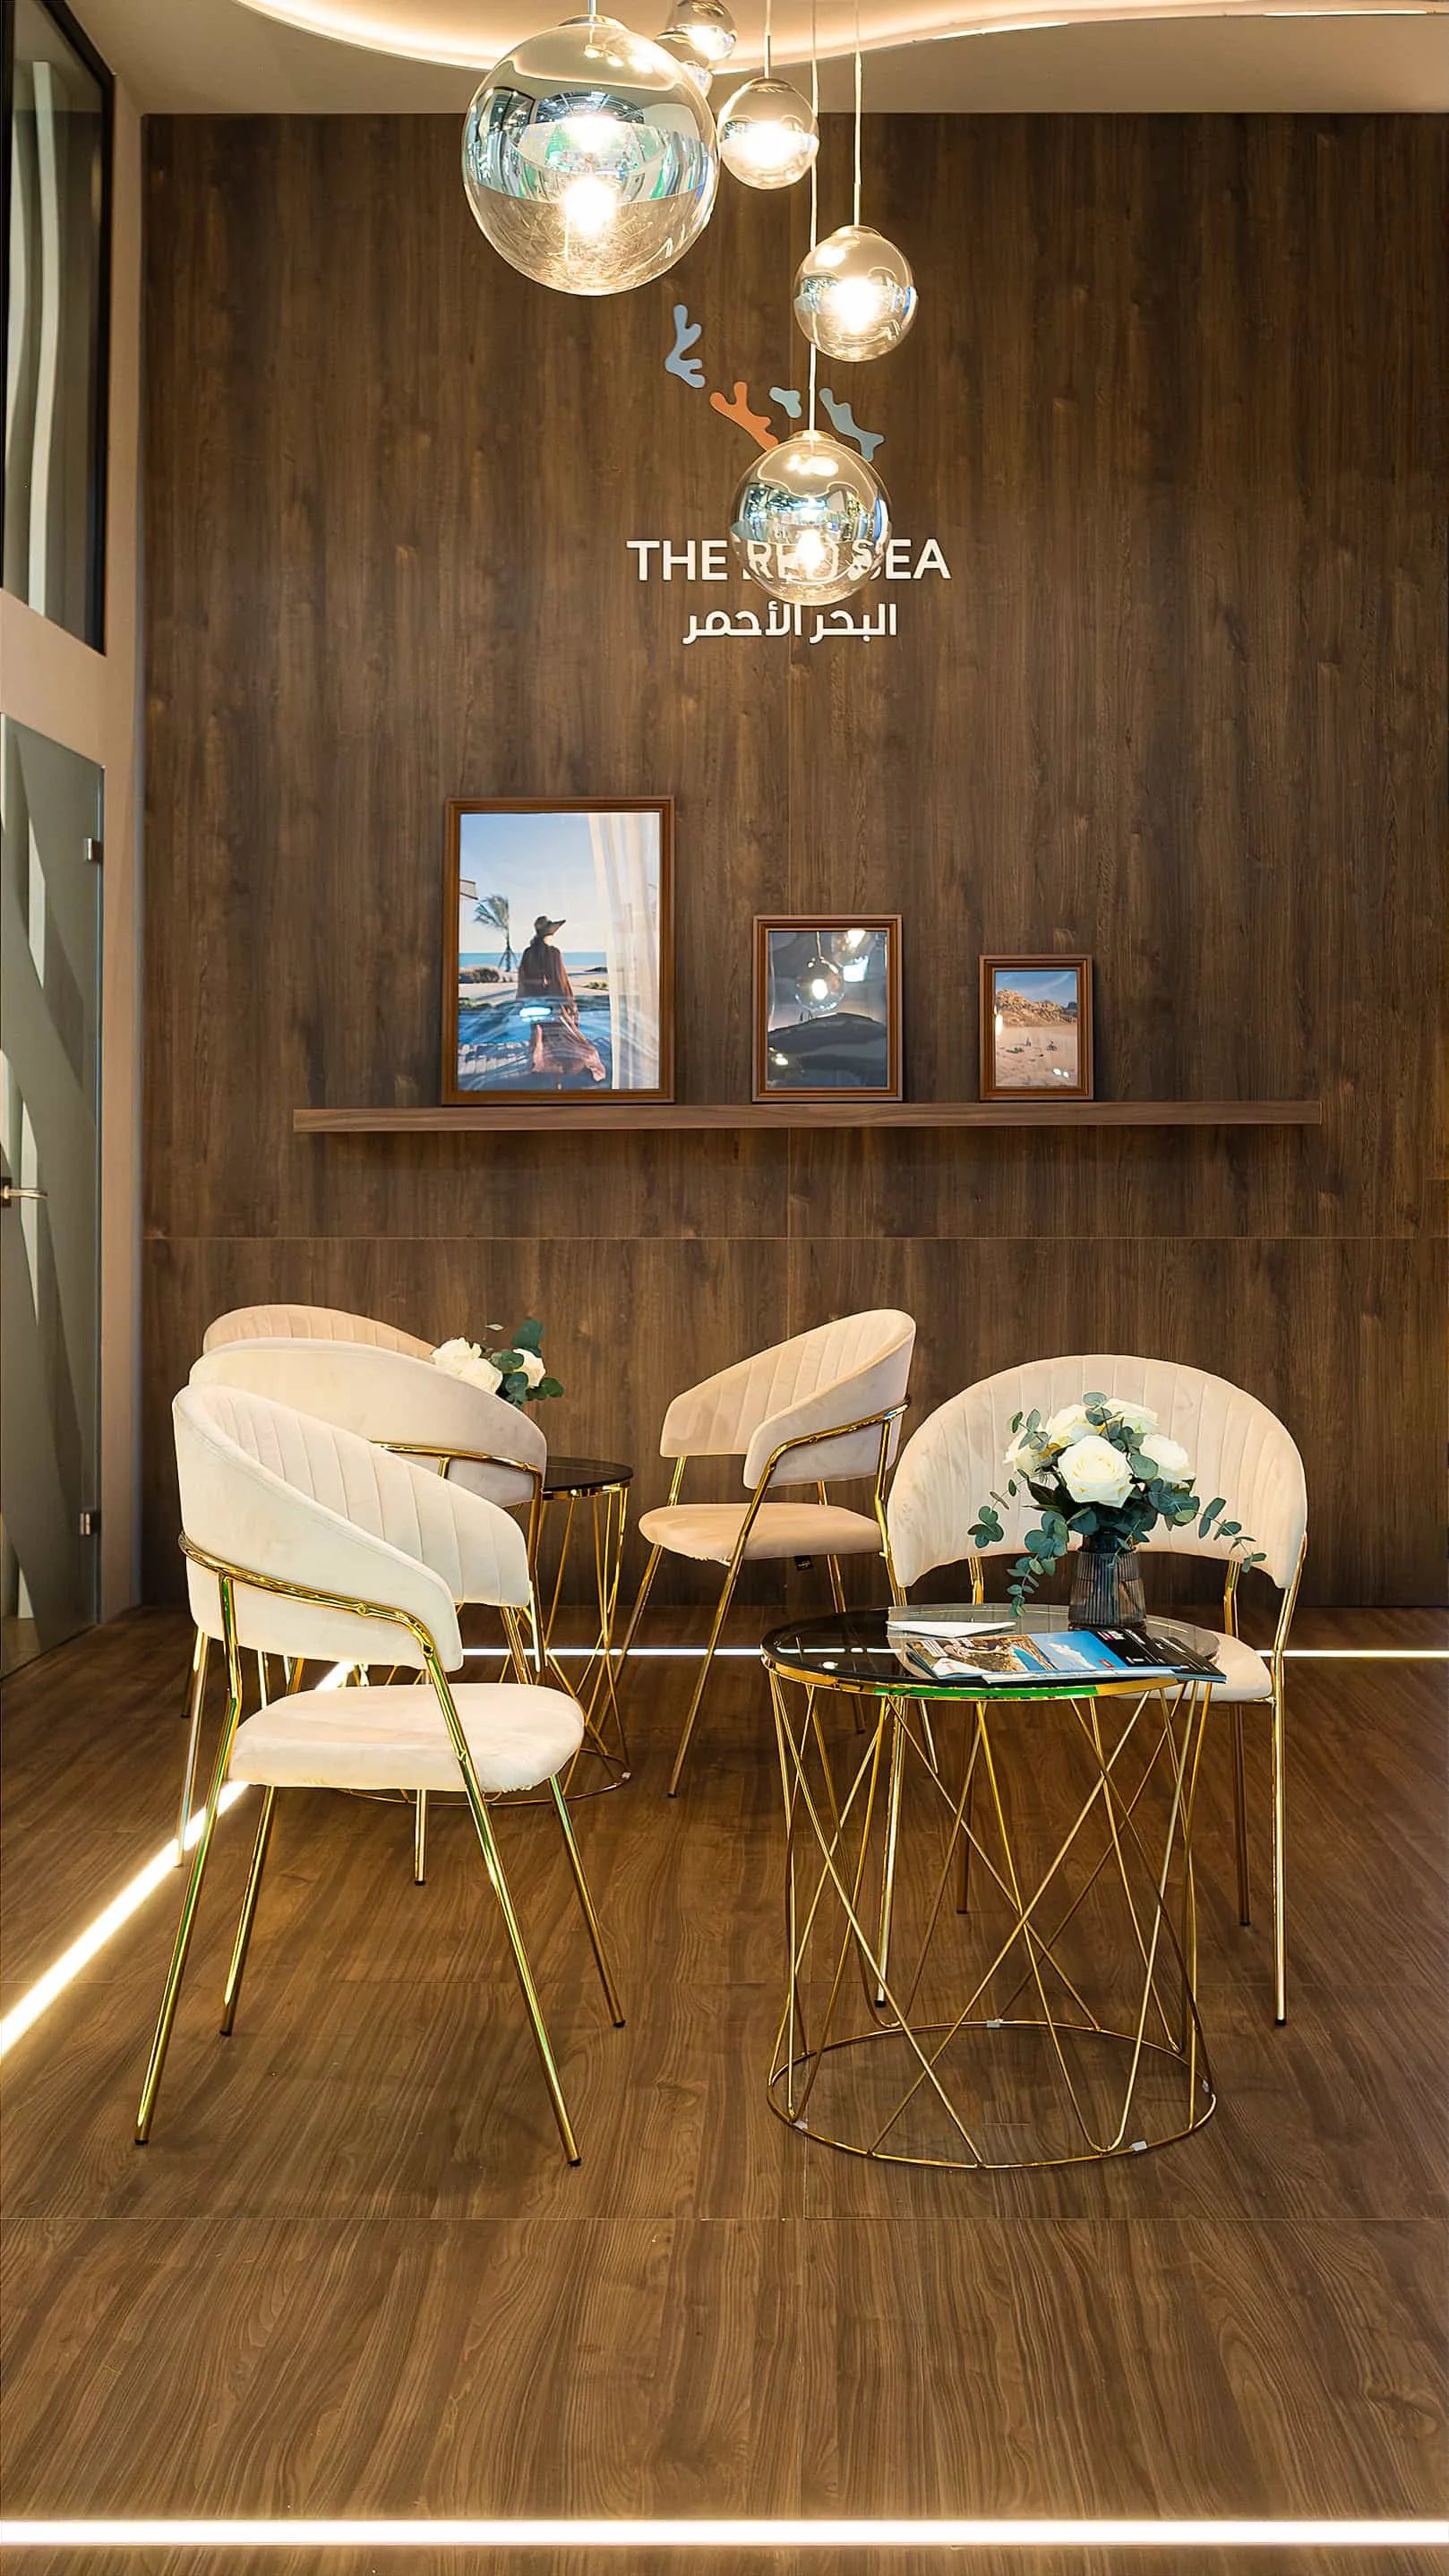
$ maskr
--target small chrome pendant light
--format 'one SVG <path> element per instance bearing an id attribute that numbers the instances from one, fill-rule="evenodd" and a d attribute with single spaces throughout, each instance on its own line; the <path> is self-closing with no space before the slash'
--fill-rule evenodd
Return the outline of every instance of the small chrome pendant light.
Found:
<path id="1" fill-rule="evenodd" d="M 861 223 L 862 122 L 863 86 L 858 11 L 854 57 L 855 91 L 853 221 L 812 246 L 797 272 L 794 291 L 796 321 L 812 347 L 839 362 L 861 362 L 887 353 L 905 336 L 915 317 L 917 300 L 911 268 L 904 254 L 883 235 Z"/>
<path id="2" fill-rule="evenodd" d="M 762 74 L 744 83 L 727 102 L 718 117 L 719 153 L 724 166 L 743 183 L 763 191 L 794 185 L 814 163 L 819 147 L 818 116 L 806 100 L 788 83 L 772 76 L 772 0 L 766 0 Z"/>

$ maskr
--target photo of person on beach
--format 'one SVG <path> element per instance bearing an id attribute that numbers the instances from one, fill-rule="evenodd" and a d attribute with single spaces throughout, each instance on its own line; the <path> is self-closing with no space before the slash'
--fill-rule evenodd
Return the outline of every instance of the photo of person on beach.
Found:
<path id="1" fill-rule="evenodd" d="M 451 1067 L 445 1067 L 445 1087 L 455 1098 L 502 1091 L 537 1097 L 580 1092 L 665 1094 L 668 861 L 667 807 L 458 806 L 450 809 L 451 896 L 457 903 L 456 1032 L 450 1027 Z"/>

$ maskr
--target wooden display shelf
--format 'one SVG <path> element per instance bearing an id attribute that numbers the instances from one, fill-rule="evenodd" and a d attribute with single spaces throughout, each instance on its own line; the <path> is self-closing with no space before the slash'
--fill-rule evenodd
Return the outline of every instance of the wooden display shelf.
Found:
<path id="1" fill-rule="evenodd" d="M 782 1100 L 761 1103 L 593 1102 L 561 1098 L 558 1106 L 490 1101 L 458 1107 L 384 1108 L 299 1108 L 292 1113 L 295 1133 L 403 1135 L 478 1133 L 615 1132 L 1091 1127 L 1103 1128 L 1319 1126 L 1323 1121 L 1320 1101 L 1087 1101 L 826 1103 Z"/>

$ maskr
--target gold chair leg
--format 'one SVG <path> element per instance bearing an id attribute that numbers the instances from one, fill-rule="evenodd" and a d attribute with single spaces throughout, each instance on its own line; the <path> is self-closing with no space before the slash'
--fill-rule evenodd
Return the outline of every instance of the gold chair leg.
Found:
<path id="1" fill-rule="evenodd" d="M 264 1791 L 262 1808 L 234 1943 L 224 1988 L 220 2036 L 231 2036 L 245 1967 L 260 1887 L 271 1835 L 276 1795 L 275 1787 L 269 1784 Z"/>
<path id="2" fill-rule="evenodd" d="M 230 1582 L 222 1577 L 223 1613 L 227 1634 L 229 1698 L 214 1775 L 205 1810 L 190 1878 L 186 1889 L 137 2114 L 136 2144 L 147 2143 L 188 1955 L 221 1794 L 241 1713 L 242 1691 L 240 1656 L 235 1640 L 230 1603 Z"/>
<path id="3" fill-rule="evenodd" d="M 175 1865 L 179 1867 L 184 1857 L 186 1831 L 190 1822 L 196 1780 L 210 1644 L 208 1635 L 198 1626 L 194 1634 L 191 1674 L 188 1699 L 188 1737 L 175 1840 Z"/>
<path id="4" fill-rule="evenodd" d="M 624 2027 L 624 2015 L 608 1962 L 601 1929 L 583 1868 L 567 1805 L 556 1774 L 549 1783 L 562 1831 L 565 1845 L 611 2020 L 615 2027 Z"/>
<path id="5" fill-rule="evenodd" d="M 567 2161 L 576 2165 L 580 2159 L 544 2017 L 487 1810 L 482 1797 L 465 1775 L 465 1789 L 488 1875 L 499 1904 L 518 1982 L 521 1990 Z"/>
<path id="6" fill-rule="evenodd" d="M 1247 1831 L 1245 1778 L 1244 1713 L 1240 1703 L 1232 1707 L 1232 1756 L 1235 1842 L 1239 1925 L 1247 1928 L 1251 1921 L 1248 1836 Z"/>
<path id="7" fill-rule="evenodd" d="M 1275 1694 L 1272 1715 L 1272 1794 L 1273 1922 L 1275 2021 L 1281 2026 L 1286 2020 L 1286 1751 L 1284 1711 L 1280 1684 Z"/>
<path id="8" fill-rule="evenodd" d="M 840 1562 L 836 1556 L 829 1556 L 826 1561 L 834 1610 L 842 1617 L 846 1615 L 847 1605 Z"/>
<path id="9" fill-rule="evenodd" d="M 413 1878 L 416 1885 L 424 1885 L 426 1873 L 427 1805 L 428 1792 L 419 1788 L 415 1793 Z"/>
<path id="10" fill-rule="evenodd" d="M 662 1553 L 662 1548 L 657 1545 L 652 1548 L 645 1567 L 640 1586 L 619 1651 L 619 1660 L 621 1667 L 626 1664 L 652 1585 Z"/>
<path id="11" fill-rule="evenodd" d="M 727 1570 L 704 1657 L 690 1702 L 676 1752 L 668 1786 L 668 1794 L 672 1797 L 676 1795 L 703 1695 L 738 1575 L 740 1561 L 733 1561 Z"/>

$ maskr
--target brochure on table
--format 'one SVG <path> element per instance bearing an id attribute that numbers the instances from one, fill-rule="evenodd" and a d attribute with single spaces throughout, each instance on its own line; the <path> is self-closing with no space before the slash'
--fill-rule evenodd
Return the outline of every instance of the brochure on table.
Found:
<path id="1" fill-rule="evenodd" d="M 977 1682 L 990 1686 L 1078 1679 L 1085 1684 L 1129 1680 L 1150 1681 L 1216 1674 L 1218 1666 L 1183 1643 L 1156 1639 L 1141 1627 L 1070 1628 L 1026 1631 L 1009 1618 L 984 1622 L 959 1611 L 924 1609 L 891 1613 L 887 1623 L 887 1639 L 905 1669 L 923 1680 Z"/>

